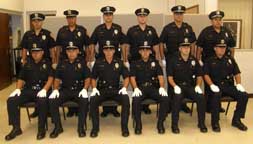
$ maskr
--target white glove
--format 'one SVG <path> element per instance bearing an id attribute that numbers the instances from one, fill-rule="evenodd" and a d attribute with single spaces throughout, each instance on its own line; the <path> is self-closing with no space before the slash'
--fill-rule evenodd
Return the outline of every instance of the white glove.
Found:
<path id="1" fill-rule="evenodd" d="M 220 92 L 220 91 L 219 87 L 213 84 L 211 84 L 210 87 L 213 92 Z"/>
<path id="2" fill-rule="evenodd" d="M 86 89 L 83 88 L 79 93 L 79 96 L 77 97 L 88 98 L 88 94 Z"/>
<path id="3" fill-rule="evenodd" d="M 98 95 L 99 97 L 100 93 L 97 88 L 93 88 L 90 96 L 92 97 Z"/>
<path id="4" fill-rule="evenodd" d="M 92 69 L 95 63 L 95 61 L 91 61 L 93 62 L 90 62 L 90 68 Z"/>
<path id="5" fill-rule="evenodd" d="M 120 89 L 118 93 L 124 95 L 128 95 L 127 91 L 128 90 L 124 87 Z"/>
<path id="6" fill-rule="evenodd" d="M 199 60 L 199 62 L 200 66 L 204 66 L 204 62 L 203 64 L 202 60 Z"/>
<path id="7" fill-rule="evenodd" d="M 168 96 L 167 92 L 166 91 L 163 87 L 160 87 L 159 90 L 159 94 L 162 96 Z"/>
<path id="8" fill-rule="evenodd" d="M 124 62 L 124 64 L 129 70 L 130 66 L 130 63 L 128 62 Z"/>
<path id="9" fill-rule="evenodd" d="M 9 98 L 10 97 L 20 96 L 21 92 L 21 90 L 20 89 L 16 89 L 10 94 Z"/>
<path id="10" fill-rule="evenodd" d="M 174 85 L 174 93 L 177 94 L 181 94 L 181 88 L 180 87 L 176 85 L 175 87 Z"/>
<path id="11" fill-rule="evenodd" d="M 135 88 L 133 93 L 132 96 L 133 97 L 138 97 L 142 95 L 142 93 L 140 89 L 139 88 Z"/>
<path id="12" fill-rule="evenodd" d="M 58 90 L 52 90 L 54 91 L 50 94 L 49 99 L 52 99 L 59 98 L 59 94 L 60 95 Z"/>
<path id="13" fill-rule="evenodd" d="M 55 70 L 57 67 L 57 63 L 53 63 L 55 64 L 52 64 L 52 68 Z"/>
<path id="14" fill-rule="evenodd" d="M 237 90 L 241 92 L 245 92 L 245 90 L 244 88 L 241 84 L 237 84 L 236 86 Z"/>
<path id="15" fill-rule="evenodd" d="M 198 94 L 203 94 L 202 90 L 198 84 L 196 87 L 195 85 L 195 92 Z"/>
<path id="16" fill-rule="evenodd" d="M 47 91 L 44 89 L 40 90 L 37 94 L 37 97 L 41 98 L 45 98 L 47 95 Z"/>
<path id="17" fill-rule="evenodd" d="M 166 67 L 166 60 L 164 59 L 163 58 L 162 63 L 163 67 Z"/>

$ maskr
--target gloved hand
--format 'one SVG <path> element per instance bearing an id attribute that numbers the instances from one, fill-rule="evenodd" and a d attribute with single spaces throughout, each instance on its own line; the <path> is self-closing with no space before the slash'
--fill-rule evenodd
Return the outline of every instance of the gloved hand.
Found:
<path id="1" fill-rule="evenodd" d="M 47 91 L 44 89 L 40 90 L 37 94 L 37 97 L 41 98 L 45 98 L 47 95 Z"/>
<path id="2" fill-rule="evenodd" d="M 133 93 L 132 96 L 133 97 L 138 97 L 142 95 L 142 93 L 140 89 L 139 88 L 135 88 Z"/>
<path id="3" fill-rule="evenodd" d="M 181 94 L 181 88 L 180 87 L 176 85 L 175 87 L 174 85 L 174 93 L 177 94 Z"/>
<path id="4" fill-rule="evenodd" d="M 16 89 L 10 94 L 9 98 L 10 97 L 20 96 L 21 92 L 21 90 L 20 89 Z"/>
<path id="5" fill-rule="evenodd" d="M 49 99 L 52 99 L 59 98 L 59 94 L 60 95 L 58 90 L 52 90 L 54 91 L 50 94 Z"/>
<path id="6" fill-rule="evenodd" d="M 166 60 L 164 59 L 162 59 L 162 63 L 163 67 L 166 67 Z"/>
<path id="7" fill-rule="evenodd" d="M 99 97 L 100 93 L 97 88 L 93 88 L 90 96 L 92 97 L 98 95 Z"/>
<path id="8" fill-rule="evenodd" d="M 202 60 L 199 60 L 199 62 L 200 66 L 204 66 L 204 64 Z"/>
<path id="9" fill-rule="evenodd" d="M 95 61 L 91 61 L 90 64 L 90 68 L 92 69 L 95 63 Z"/>
<path id="10" fill-rule="evenodd" d="M 57 63 L 53 63 L 55 64 L 52 64 L 52 68 L 55 70 L 57 67 Z"/>
<path id="11" fill-rule="evenodd" d="M 88 94 L 86 89 L 83 88 L 79 93 L 78 97 L 87 98 L 88 98 Z"/>
<path id="12" fill-rule="evenodd" d="M 195 88 L 195 92 L 198 94 L 203 94 L 202 90 L 199 85 L 196 85 Z"/>
<path id="13" fill-rule="evenodd" d="M 130 66 L 129 62 L 124 62 L 124 64 L 129 70 Z"/>
<path id="14" fill-rule="evenodd" d="M 237 84 L 236 86 L 237 90 L 241 92 L 245 92 L 245 90 L 244 88 L 241 84 Z"/>
<path id="15" fill-rule="evenodd" d="M 128 95 L 127 91 L 128 90 L 124 87 L 120 89 L 118 93 L 124 95 Z"/>
<path id="16" fill-rule="evenodd" d="M 220 92 L 220 91 L 219 87 L 213 84 L 212 85 L 211 83 L 210 88 L 213 92 Z"/>
<path id="17" fill-rule="evenodd" d="M 168 96 L 167 92 L 166 91 L 163 87 L 160 87 L 159 90 L 159 94 L 162 96 Z"/>

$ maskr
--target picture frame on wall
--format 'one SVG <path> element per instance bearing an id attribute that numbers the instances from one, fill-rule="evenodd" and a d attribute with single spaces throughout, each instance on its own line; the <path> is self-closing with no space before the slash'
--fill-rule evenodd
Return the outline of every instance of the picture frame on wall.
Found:
<path id="1" fill-rule="evenodd" d="M 241 48 L 241 41 L 242 25 L 242 19 L 224 19 L 223 22 L 223 26 L 230 30 L 232 35 L 234 38 L 236 42 L 236 44 L 235 48 Z"/>

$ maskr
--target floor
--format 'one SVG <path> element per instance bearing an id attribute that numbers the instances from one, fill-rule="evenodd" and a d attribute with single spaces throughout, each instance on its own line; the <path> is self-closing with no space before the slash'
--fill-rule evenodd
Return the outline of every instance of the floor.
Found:
<path id="1" fill-rule="evenodd" d="M 177 135 L 173 134 L 170 129 L 170 114 L 166 121 L 166 132 L 163 136 L 158 134 L 156 128 L 156 118 L 155 114 L 156 108 L 155 106 L 151 106 L 153 114 L 149 115 L 143 115 L 143 134 L 139 136 L 134 135 L 131 118 L 129 122 L 130 135 L 128 138 L 124 138 L 121 136 L 120 123 L 120 119 L 110 116 L 106 118 L 100 118 L 101 125 L 101 129 L 98 137 L 94 139 L 89 137 L 82 138 L 78 138 L 76 130 L 77 120 L 76 118 L 69 118 L 63 122 L 64 133 L 60 135 L 57 139 L 50 139 L 48 135 L 53 129 L 53 125 L 49 123 L 49 131 L 46 138 L 40 141 L 36 141 L 37 125 L 37 120 L 33 119 L 31 123 L 29 123 L 25 109 L 21 110 L 21 119 L 23 134 L 12 141 L 7 143 L 14 144 L 16 143 L 18 144 L 27 143 L 25 144 L 44 143 L 50 144 L 53 143 L 69 144 L 71 143 L 76 144 L 80 143 L 93 144 L 134 144 L 139 143 L 152 144 L 156 143 L 163 144 L 173 143 L 174 144 L 204 144 L 217 144 L 221 143 L 238 144 L 238 143 L 245 144 L 252 144 L 253 140 L 253 99 L 250 99 L 248 104 L 246 117 L 243 121 L 249 128 L 247 132 L 242 132 L 231 126 L 231 120 L 235 104 L 232 102 L 228 115 L 221 114 L 221 133 L 216 133 L 212 132 L 210 125 L 210 116 L 208 113 L 206 116 L 206 124 L 209 129 L 208 133 L 204 134 L 199 132 L 199 129 L 197 128 L 196 107 L 194 108 L 194 112 L 192 118 L 189 114 L 181 113 L 180 116 L 180 127 L 181 133 Z M 0 125 L 0 144 L 5 143 L 4 136 L 12 129 L 8 125 L 8 118 L 6 108 L 6 100 L 11 91 L 15 89 L 15 84 L 13 84 L 5 89 L 0 91 L 0 116 L 1 120 Z M 90 130 L 91 126 L 91 123 L 88 119 L 88 126 L 87 135 L 89 135 Z M 225 107 L 227 103 L 223 103 L 223 107 Z"/>

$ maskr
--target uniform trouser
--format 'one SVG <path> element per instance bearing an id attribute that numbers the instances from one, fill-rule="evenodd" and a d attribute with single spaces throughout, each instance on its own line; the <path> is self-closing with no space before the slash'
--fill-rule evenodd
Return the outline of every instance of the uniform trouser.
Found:
<path id="1" fill-rule="evenodd" d="M 60 94 L 59 98 L 53 99 L 49 99 L 49 106 L 51 114 L 51 116 L 55 124 L 55 127 L 58 128 L 62 127 L 61 122 L 59 111 L 59 108 L 61 104 L 67 101 L 73 101 L 77 103 L 79 107 L 78 108 L 79 113 L 78 114 L 78 130 L 84 128 L 84 125 L 86 120 L 88 108 L 88 98 L 77 97 L 80 91 L 78 90 L 74 90 L 62 89 L 61 91 L 60 89 Z"/>
<path id="2" fill-rule="evenodd" d="M 236 108 L 234 112 L 234 114 L 233 118 L 239 120 L 237 119 L 243 118 L 245 117 L 246 107 L 247 107 L 248 97 L 246 92 L 241 92 L 237 90 L 235 86 L 231 85 L 221 85 L 220 87 L 219 85 L 220 91 L 221 92 L 215 93 L 214 93 L 209 90 L 211 102 L 211 122 L 213 123 L 217 123 L 219 120 L 219 108 L 220 100 L 222 96 L 229 96 L 233 98 L 237 101 Z"/>
<path id="3" fill-rule="evenodd" d="M 38 98 L 37 95 L 38 92 L 39 91 L 23 89 L 20 96 L 17 96 L 8 98 L 7 103 L 7 108 L 9 120 L 9 124 L 14 126 L 15 127 L 20 127 L 20 110 L 19 106 L 28 102 L 36 102 L 36 106 L 38 110 L 38 130 L 45 130 L 46 123 L 47 119 L 48 105 L 48 98 Z"/>
<path id="4" fill-rule="evenodd" d="M 130 106 L 129 99 L 128 95 L 120 95 L 118 94 L 118 90 L 110 90 L 106 89 L 108 90 L 100 90 L 100 96 L 97 95 L 90 98 L 90 113 L 92 120 L 93 130 L 98 131 L 99 131 L 100 128 L 99 123 L 99 106 L 102 102 L 110 100 L 113 100 L 121 104 L 122 108 L 121 109 L 121 129 L 124 130 L 128 130 L 128 126 L 129 112 Z"/>
<path id="5" fill-rule="evenodd" d="M 159 102 L 160 106 L 159 111 L 158 122 L 163 122 L 166 118 L 167 114 L 167 110 L 169 107 L 169 97 L 164 97 L 159 95 L 158 89 L 152 86 L 150 87 L 144 87 L 146 88 L 139 87 L 142 92 L 142 95 L 138 97 L 133 97 L 133 112 L 134 118 L 136 122 L 136 128 L 141 129 L 142 129 L 141 112 L 142 105 L 141 104 L 142 101 L 149 98 Z"/>
<path id="6" fill-rule="evenodd" d="M 204 124 L 205 120 L 205 115 L 206 101 L 205 97 L 201 94 L 197 94 L 195 91 L 193 86 L 180 86 L 181 90 L 182 90 L 181 94 L 174 94 L 172 98 L 172 125 L 177 125 L 179 120 L 179 114 L 182 102 L 184 97 L 190 98 L 191 99 L 195 101 L 196 101 L 197 105 L 198 117 L 198 124 Z"/>

